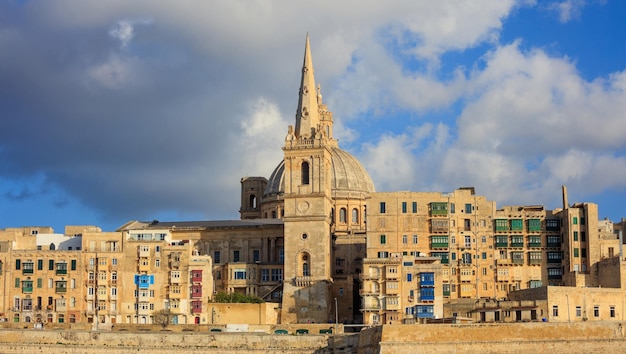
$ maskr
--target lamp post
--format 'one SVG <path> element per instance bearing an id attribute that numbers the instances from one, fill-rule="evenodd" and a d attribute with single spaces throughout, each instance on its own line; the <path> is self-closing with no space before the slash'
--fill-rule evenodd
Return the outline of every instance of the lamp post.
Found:
<path id="1" fill-rule="evenodd" d="M 338 312 L 337 299 L 336 297 L 334 298 L 335 304 L 335 334 L 337 334 L 338 326 Z"/>
<path id="2" fill-rule="evenodd" d="M 567 308 L 568 316 L 568 322 L 571 322 L 570 313 L 569 297 L 567 293 L 566 295 Z"/>

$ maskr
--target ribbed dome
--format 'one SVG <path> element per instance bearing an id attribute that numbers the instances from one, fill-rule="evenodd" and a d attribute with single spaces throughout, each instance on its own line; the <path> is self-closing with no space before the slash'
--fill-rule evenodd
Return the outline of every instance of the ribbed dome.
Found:
<path id="1" fill-rule="evenodd" d="M 331 189 L 333 192 L 342 191 L 364 192 L 371 193 L 376 191 L 369 175 L 365 169 L 357 159 L 349 153 L 338 148 L 331 148 L 332 154 L 331 179 Z M 265 191 L 264 196 L 269 196 L 284 193 L 284 159 L 276 168 L 270 177 Z"/>

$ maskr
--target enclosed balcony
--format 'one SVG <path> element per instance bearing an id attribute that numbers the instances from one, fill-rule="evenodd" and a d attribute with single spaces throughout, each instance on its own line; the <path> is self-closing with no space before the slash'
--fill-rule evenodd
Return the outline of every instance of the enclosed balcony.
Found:
<path id="1" fill-rule="evenodd" d="M 431 249 L 445 249 L 449 247 L 448 238 L 448 236 L 431 236 L 430 239 L 431 243 L 430 245 Z"/>
<path id="2" fill-rule="evenodd" d="M 67 281 L 56 281 L 55 292 L 58 293 L 66 293 L 67 291 Z"/>
<path id="3" fill-rule="evenodd" d="M 539 236 L 530 236 L 528 239 L 528 247 L 531 248 L 540 248 L 541 246 L 541 237 Z"/>
<path id="4" fill-rule="evenodd" d="M 34 264 L 31 262 L 27 262 L 22 264 L 22 274 L 33 274 L 34 272 Z"/>
<path id="5" fill-rule="evenodd" d="M 495 231 L 509 231 L 509 220 L 507 219 L 495 219 L 494 222 L 495 227 Z"/>
<path id="6" fill-rule="evenodd" d="M 56 266 L 56 275 L 66 275 L 67 273 L 67 263 L 56 263 L 55 268 Z"/>
<path id="7" fill-rule="evenodd" d="M 431 202 L 429 205 L 429 212 L 431 216 L 447 216 L 448 214 L 448 203 L 446 202 Z"/>
<path id="8" fill-rule="evenodd" d="M 524 237 L 522 236 L 512 236 L 511 238 L 511 242 L 510 247 L 515 248 L 523 248 L 524 246 Z"/>
<path id="9" fill-rule="evenodd" d="M 22 292 L 25 293 L 32 293 L 33 291 L 33 281 L 23 281 L 22 284 Z"/>
<path id="10" fill-rule="evenodd" d="M 502 235 L 496 235 L 496 245 L 495 243 L 496 248 L 507 248 L 508 246 L 508 236 Z"/>

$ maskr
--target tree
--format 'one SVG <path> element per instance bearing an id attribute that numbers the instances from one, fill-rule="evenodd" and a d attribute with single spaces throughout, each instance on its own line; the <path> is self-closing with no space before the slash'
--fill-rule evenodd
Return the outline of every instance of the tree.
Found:
<path id="1" fill-rule="evenodd" d="M 229 293 L 223 292 L 219 292 L 213 297 L 213 302 L 222 303 L 263 303 L 263 300 L 257 296 L 244 294 L 235 292 Z"/>
<path id="2" fill-rule="evenodd" d="M 155 324 L 159 324 L 162 328 L 166 328 L 171 322 L 172 319 L 174 315 L 168 310 L 170 309 L 161 309 L 163 310 L 158 310 L 153 313 L 153 320 Z"/>

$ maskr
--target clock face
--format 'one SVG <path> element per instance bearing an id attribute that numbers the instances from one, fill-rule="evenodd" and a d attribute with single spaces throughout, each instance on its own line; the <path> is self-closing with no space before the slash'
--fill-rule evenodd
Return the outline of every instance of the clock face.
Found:
<path id="1" fill-rule="evenodd" d="M 305 213 L 309 210 L 310 206 L 310 204 L 306 201 L 300 201 L 297 206 L 297 210 L 301 213 Z"/>

